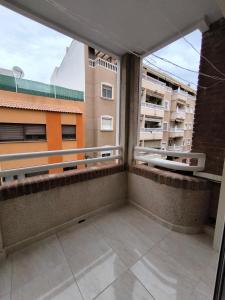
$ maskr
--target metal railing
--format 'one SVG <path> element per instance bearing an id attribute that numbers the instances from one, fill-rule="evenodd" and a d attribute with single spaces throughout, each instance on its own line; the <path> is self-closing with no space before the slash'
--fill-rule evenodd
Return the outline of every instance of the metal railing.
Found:
<path id="1" fill-rule="evenodd" d="M 159 128 L 141 128 L 140 131 L 143 132 L 160 132 L 164 129 L 161 127 Z"/>
<path id="2" fill-rule="evenodd" d="M 89 158 L 85 159 L 68 161 L 50 164 L 42 165 L 37 165 L 30 167 L 28 167 L 13 169 L 0 170 L 0 177 L 4 177 L 18 175 L 23 175 L 38 172 L 46 171 L 57 168 L 73 167 L 78 165 L 95 164 L 95 163 L 109 161 L 121 159 L 121 154 L 116 154 L 111 156 L 103 157 Z M 111 151 L 115 151 L 119 152 L 122 148 L 119 146 L 109 146 L 105 147 L 81 148 L 74 149 L 49 151 L 33 152 L 22 153 L 10 154 L 6 154 L 0 155 L 0 162 L 7 161 L 20 160 L 36 158 L 56 156 L 61 156 L 75 154 L 80 154 Z"/>
<path id="3" fill-rule="evenodd" d="M 135 147 L 135 149 L 134 160 L 142 162 L 147 163 L 152 166 L 157 166 L 169 169 L 183 171 L 192 171 L 190 172 L 199 171 L 203 171 L 205 166 L 205 161 L 206 157 L 204 153 L 182 152 L 162 150 L 157 150 L 159 149 L 140 147 Z M 177 158 L 195 159 L 198 163 L 195 165 L 190 165 L 190 164 L 177 161 L 177 160 Z M 167 156 L 172 157 L 176 160 L 167 160 Z M 155 157 L 155 155 L 157 155 L 160 157 Z"/>
<path id="4" fill-rule="evenodd" d="M 95 60 L 91 59 L 89 59 L 89 66 L 94 67 L 96 67 L 98 65 L 103 67 L 107 69 L 112 71 L 117 72 L 117 65 L 109 62 L 100 58 L 96 58 Z"/>
<path id="5" fill-rule="evenodd" d="M 141 105 L 148 108 L 151 108 L 159 110 L 164 110 L 164 107 L 161 105 L 159 105 L 151 103 L 146 102 L 142 102 Z"/>
<path id="6" fill-rule="evenodd" d="M 177 133 L 175 132 L 179 133 L 183 133 L 184 132 L 184 128 L 182 128 L 170 127 L 169 131 L 172 132 L 174 132 Z"/>

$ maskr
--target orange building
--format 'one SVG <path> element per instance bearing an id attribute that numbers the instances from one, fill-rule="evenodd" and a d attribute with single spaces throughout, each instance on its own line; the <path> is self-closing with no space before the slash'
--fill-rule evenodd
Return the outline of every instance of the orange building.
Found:
<path id="1" fill-rule="evenodd" d="M 27 91 L 23 92 L 17 92 L 7 91 L 5 87 L 5 90 L 0 90 L 0 154 L 4 154 L 53 150 L 59 150 L 79 148 L 84 146 L 84 121 L 83 117 L 84 109 L 84 103 L 82 98 L 66 100 L 60 95 L 61 99 L 57 98 L 28 94 Z M 79 159 L 79 155 L 68 155 L 59 157 L 52 157 L 34 158 L 30 159 L 1 162 L 0 169 L 18 168 L 30 166 L 47 164 L 52 163 Z M 48 172 L 56 172 L 63 171 L 62 169 L 55 169 Z M 10 180 L 14 178 L 4 178 L 4 180 Z M 65 168 L 66 170 L 71 168 Z"/>

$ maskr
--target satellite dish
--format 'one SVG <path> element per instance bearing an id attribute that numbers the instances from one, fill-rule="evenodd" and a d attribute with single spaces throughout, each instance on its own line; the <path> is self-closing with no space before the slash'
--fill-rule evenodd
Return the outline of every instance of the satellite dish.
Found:
<path id="1" fill-rule="evenodd" d="M 19 67 L 18 66 L 14 66 L 12 69 L 14 76 L 19 79 L 24 77 L 24 71 Z"/>

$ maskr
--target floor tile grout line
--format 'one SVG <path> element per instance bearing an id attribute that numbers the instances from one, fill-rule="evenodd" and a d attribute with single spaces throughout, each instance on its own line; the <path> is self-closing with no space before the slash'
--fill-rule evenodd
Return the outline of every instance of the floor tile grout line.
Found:
<path id="1" fill-rule="evenodd" d="M 85 300 L 85 299 L 82 292 L 81 291 L 77 281 L 74 274 L 72 269 L 71 268 L 66 255 L 64 251 L 64 248 L 57 233 L 56 232 L 56 237 L 58 241 L 62 251 L 67 265 L 73 277 L 74 281 L 74 282 L 76 285 L 80 294 L 82 299 Z"/>
<path id="2" fill-rule="evenodd" d="M 131 269 L 130 271 L 132 274 L 142 286 L 151 296 L 154 300 L 156 300 L 156 299 L 145 286 L 140 280 L 132 271 Z"/>

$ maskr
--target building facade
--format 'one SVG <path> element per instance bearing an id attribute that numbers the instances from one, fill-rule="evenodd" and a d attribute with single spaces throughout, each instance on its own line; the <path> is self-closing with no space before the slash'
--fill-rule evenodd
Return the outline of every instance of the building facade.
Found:
<path id="1" fill-rule="evenodd" d="M 46 88 L 53 88 L 48 85 L 27 80 L 20 80 L 17 87 L 17 92 L 13 91 L 14 87 L 14 79 L 9 76 L 4 75 L 0 75 L 0 154 L 11 154 L 15 153 L 70 149 L 83 147 L 84 143 L 83 139 L 84 133 L 84 112 L 83 93 L 70 90 L 60 90 L 60 94 L 52 96 L 50 92 Z M 11 168 L 21 168 L 48 164 L 71 160 L 79 159 L 79 155 L 58 156 L 8 161 L 0 162 L 1 171 Z M 14 178 L 8 177 L 2 179 L 6 181 L 14 179 L 21 178 L 21 176 L 14 176 Z M 62 169 L 52 169 L 50 173 L 62 172 Z M 57 86 L 54 90 L 57 92 Z M 24 175 L 29 177 L 29 174 Z"/>
<path id="2" fill-rule="evenodd" d="M 79 69 L 82 61 L 84 70 L 85 104 L 85 117 L 86 121 L 85 128 L 85 143 L 86 147 L 113 145 L 116 143 L 116 132 L 117 84 L 118 65 L 116 60 L 109 56 L 92 48 L 85 46 L 77 41 L 73 41 L 67 50 L 64 58 L 60 66 L 56 68 L 52 76 L 51 83 L 62 85 L 66 87 L 76 87 L 76 76 L 72 74 L 75 72 L 77 65 Z M 186 85 L 163 73 L 157 71 L 147 66 L 143 66 L 140 125 L 139 146 L 178 151 L 190 151 L 192 142 L 193 126 L 196 95 L 195 90 Z"/>

